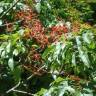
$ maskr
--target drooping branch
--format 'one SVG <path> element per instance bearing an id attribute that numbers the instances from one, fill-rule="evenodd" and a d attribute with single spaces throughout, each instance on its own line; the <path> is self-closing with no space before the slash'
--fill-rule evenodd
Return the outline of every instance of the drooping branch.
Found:
<path id="1" fill-rule="evenodd" d="M 5 16 L 13 7 L 17 5 L 17 3 L 21 0 L 17 0 L 12 6 L 3 13 L 0 17 L 0 19 L 4 17 L 2 16 Z"/>

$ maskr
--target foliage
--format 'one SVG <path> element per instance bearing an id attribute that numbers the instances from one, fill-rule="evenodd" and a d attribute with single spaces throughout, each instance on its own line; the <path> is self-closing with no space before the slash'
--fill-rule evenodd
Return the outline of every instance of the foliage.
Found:
<path id="1" fill-rule="evenodd" d="M 1 0 L 0 3 L 0 96 L 95 96 L 96 94 L 96 49 L 96 32 L 95 25 L 93 26 L 91 25 L 95 23 L 95 7 L 96 3 L 92 1 L 76 0 L 62 0 Z"/>
<path id="2" fill-rule="evenodd" d="M 54 43 L 45 50 L 42 56 L 43 58 L 43 59 L 47 60 L 46 65 L 47 63 L 47 67 L 51 68 L 51 70 L 52 72 L 56 70 L 59 72 L 61 72 L 63 70 L 69 73 L 75 72 L 73 73 L 76 74 L 83 76 L 85 78 L 90 78 L 85 76 L 87 76 L 88 73 L 90 77 L 91 76 L 92 76 L 92 72 L 95 72 L 95 66 L 96 68 L 95 64 L 96 60 L 95 56 L 96 58 L 95 49 L 96 45 L 95 38 L 95 33 L 91 31 L 93 30 L 91 30 L 85 29 L 80 32 L 79 33 L 78 35 L 68 34 L 69 36 L 66 37 L 64 36 L 61 37 L 61 40 Z"/>
<path id="3" fill-rule="evenodd" d="M 13 57 L 14 59 L 16 55 L 17 57 L 20 53 L 21 54 L 25 52 L 25 49 L 23 43 L 20 39 L 20 37 L 18 33 L 16 34 L 11 34 L 10 36 L 6 35 L 1 35 L 0 39 L 2 40 L 3 39 L 5 40 L 1 43 L 0 50 L 1 57 L 0 60 L 0 64 L 4 64 L 5 63 L 6 65 L 6 62 L 9 66 L 10 70 L 13 70 L 14 68 L 14 62 Z"/>
<path id="4" fill-rule="evenodd" d="M 44 1 L 46 0 L 41 0 L 41 2 L 39 3 L 37 3 L 39 7 L 38 6 L 40 13 L 39 11 L 40 15 L 40 18 L 43 23 L 45 26 L 49 26 L 51 24 L 55 25 L 53 24 L 57 23 L 58 19 L 58 17 L 61 18 L 65 19 L 63 20 L 73 21 L 79 19 L 77 20 L 82 22 L 83 21 L 94 22 L 94 20 L 93 16 L 94 10 L 91 9 L 91 5 L 87 2 L 86 4 L 86 1 L 81 1 L 75 0 L 77 1 L 73 0 L 71 4 L 70 0 L 48 0 Z"/>
<path id="5" fill-rule="evenodd" d="M 52 6 L 49 4 L 51 3 L 46 0 L 41 0 L 41 2 L 37 3 L 36 6 L 37 12 L 41 13 L 40 14 L 39 18 L 40 18 L 43 23 L 44 26 L 51 26 L 57 23 L 56 17 L 55 16 L 52 11 Z M 45 15 L 45 13 L 46 13 L 46 14 Z"/>
<path id="6" fill-rule="evenodd" d="M 60 78 L 60 77 L 55 80 L 55 81 L 51 83 L 50 88 L 48 90 L 44 89 L 40 89 L 42 90 L 40 91 L 35 95 L 38 96 L 84 96 L 82 95 L 87 96 L 95 96 L 95 94 L 93 92 L 95 91 L 90 88 L 86 88 L 86 86 L 84 89 L 84 87 L 80 89 L 79 88 L 78 84 L 76 89 L 76 85 L 74 87 L 74 84 L 75 84 L 77 83 L 76 82 L 69 79 L 67 78 L 63 79 L 65 78 Z M 84 86 L 84 82 L 80 82 L 82 83 L 79 82 L 81 84 L 81 88 L 83 83 Z M 73 85 L 73 81 L 74 83 Z"/>

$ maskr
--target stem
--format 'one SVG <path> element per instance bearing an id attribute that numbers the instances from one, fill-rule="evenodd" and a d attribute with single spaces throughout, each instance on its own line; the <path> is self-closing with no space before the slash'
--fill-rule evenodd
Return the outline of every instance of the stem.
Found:
<path id="1" fill-rule="evenodd" d="M 41 70 L 45 67 L 45 65 L 41 67 L 37 70 L 39 72 Z"/>
<path id="2" fill-rule="evenodd" d="M 19 90 L 15 90 L 15 89 L 12 91 L 16 92 L 28 95 L 33 96 L 35 95 L 33 94 L 31 94 L 31 93 Z"/>

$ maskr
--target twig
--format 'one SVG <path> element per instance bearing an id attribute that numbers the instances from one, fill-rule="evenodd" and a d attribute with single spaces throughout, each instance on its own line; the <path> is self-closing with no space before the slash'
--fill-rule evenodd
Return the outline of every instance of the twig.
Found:
<path id="1" fill-rule="evenodd" d="M 45 67 L 45 65 L 41 67 L 37 70 L 39 72 L 41 70 Z"/>
<path id="2" fill-rule="evenodd" d="M 45 65 L 41 67 L 36 71 L 38 72 L 44 68 L 45 66 Z M 36 75 L 34 74 L 33 74 L 26 79 L 29 80 L 34 76 Z"/>
<path id="3" fill-rule="evenodd" d="M 12 91 L 16 92 L 28 95 L 33 96 L 34 96 L 34 94 L 27 92 L 19 90 L 15 90 L 15 89 Z"/>
<path id="4" fill-rule="evenodd" d="M 14 90 L 15 88 L 19 87 L 19 86 L 21 82 L 19 80 L 19 83 L 7 91 L 6 92 L 7 94 Z"/>
<path id="5" fill-rule="evenodd" d="M 36 76 L 34 74 L 30 76 L 26 79 L 29 80 L 34 76 Z"/>
<path id="6" fill-rule="evenodd" d="M 34 94 L 31 94 L 31 93 L 19 90 L 16 90 L 17 86 L 18 88 L 21 83 L 19 80 L 19 83 L 7 91 L 6 90 L 6 94 L 7 94 L 13 91 L 14 92 L 16 92 L 29 95 L 32 96 L 34 96 Z"/>
<path id="7" fill-rule="evenodd" d="M 20 0 L 17 0 L 10 8 L 3 13 L 0 17 L 0 19 L 10 11 Z"/>

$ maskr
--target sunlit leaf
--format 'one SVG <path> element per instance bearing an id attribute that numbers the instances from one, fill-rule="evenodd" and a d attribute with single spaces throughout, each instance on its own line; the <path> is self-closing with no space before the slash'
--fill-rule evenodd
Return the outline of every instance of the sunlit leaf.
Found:
<path id="1" fill-rule="evenodd" d="M 8 63 L 8 65 L 11 71 L 15 70 L 14 69 L 14 62 L 13 58 L 9 58 Z"/>
<path id="2" fill-rule="evenodd" d="M 17 49 L 16 48 L 13 52 L 13 55 L 17 56 L 19 53 Z"/>

